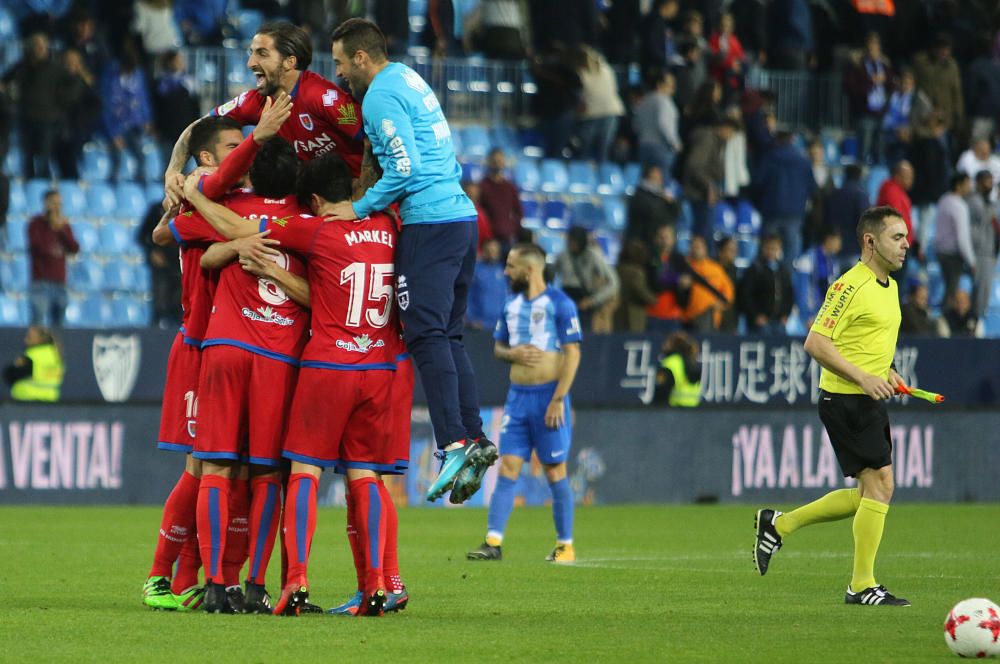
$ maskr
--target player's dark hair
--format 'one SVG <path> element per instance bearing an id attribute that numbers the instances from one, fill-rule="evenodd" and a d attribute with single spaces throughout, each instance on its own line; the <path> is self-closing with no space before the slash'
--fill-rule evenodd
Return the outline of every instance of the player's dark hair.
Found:
<path id="1" fill-rule="evenodd" d="M 198 156 L 201 151 L 211 151 L 218 141 L 218 136 L 222 131 L 234 129 L 238 131 L 242 129 L 241 125 L 231 118 L 223 116 L 208 116 L 198 121 L 192 128 L 188 144 L 190 156 L 194 159 L 197 165 L 204 165 L 199 163 Z"/>
<path id="2" fill-rule="evenodd" d="M 377 63 L 385 60 L 388 56 L 385 36 L 375 23 L 361 18 L 351 18 L 340 24 L 332 33 L 331 42 L 341 42 L 345 54 L 350 58 L 358 51 L 365 51 L 373 61 Z"/>
<path id="3" fill-rule="evenodd" d="M 864 235 L 867 233 L 877 236 L 883 231 L 886 224 L 886 219 L 893 217 L 902 218 L 901 212 L 890 206 L 880 206 L 869 208 L 863 212 L 859 220 L 856 231 L 856 236 L 859 246 L 863 247 L 864 243 Z"/>
<path id="4" fill-rule="evenodd" d="M 309 68 L 312 60 L 312 43 L 308 34 L 301 28 L 287 21 L 275 21 L 263 24 L 255 33 L 270 36 L 274 41 L 274 47 L 282 57 L 296 57 L 296 70 L 303 71 Z"/>
<path id="5" fill-rule="evenodd" d="M 269 198 L 282 198 L 295 192 L 298 161 L 294 148 L 288 141 L 276 135 L 264 142 L 260 147 L 249 171 L 250 180 L 254 190 L 257 195 Z"/>
<path id="6" fill-rule="evenodd" d="M 297 192 L 300 202 L 307 205 L 311 196 L 314 193 L 329 202 L 334 203 L 350 200 L 352 191 L 352 177 L 348 166 L 340 156 L 334 153 L 329 153 L 320 157 L 301 164 L 298 175 Z"/>
<path id="7" fill-rule="evenodd" d="M 536 244 L 532 243 L 516 243 L 511 249 L 511 251 L 515 251 L 520 256 L 536 260 L 542 264 L 546 263 L 546 256 L 544 250 Z"/>

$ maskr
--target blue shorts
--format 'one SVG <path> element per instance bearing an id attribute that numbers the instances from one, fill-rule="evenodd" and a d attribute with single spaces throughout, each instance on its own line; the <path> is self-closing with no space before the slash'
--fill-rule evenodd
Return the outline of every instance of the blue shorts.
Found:
<path id="1" fill-rule="evenodd" d="M 546 384 L 531 386 L 511 385 L 504 408 L 500 431 L 500 455 L 514 455 L 528 461 L 533 449 L 537 455 L 542 464 L 556 464 L 568 461 L 572 432 L 569 395 L 564 398 L 565 423 L 557 429 L 549 428 L 545 422 L 545 412 L 558 383 L 552 382 Z"/>

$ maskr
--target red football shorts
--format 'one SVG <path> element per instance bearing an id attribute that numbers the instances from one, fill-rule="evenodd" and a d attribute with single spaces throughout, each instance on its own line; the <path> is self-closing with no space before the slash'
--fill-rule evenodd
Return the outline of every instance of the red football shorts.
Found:
<path id="1" fill-rule="evenodd" d="M 408 357 L 405 360 L 398 362 L 391 390 L 392 428 L 390 435 L 393 441 L 390 456 L 396 467 L 395 472 L 390 474 L 404 474 L 408 467 L 410 451 L 411 418 L 414 383 L 414 371 L 412 358 Z"/>
<path id="2" fill-rule="evenodd" d="M 178 332 L 172 344 L 168 359 L 167 371 L 163 394 L 158 444 L 159 449 L 177 451 L 188 453 L 192 451 L 195 432 L 195 420 L 197 413 L 197 392 L 202 354 L 197 346 L 184 343 L 183 334 Z"/>
<path id="3" fill-rule="evenodd" d="M 382 473 L 396 472 L 393 457 L 395 440 L 389 434 L 393 413 L 389 407 L 395 371 L 378 369 L 366 370 L 344 370 L 304 367 L 300 371 L 291 408 L 283 455 L 289 459 L 325 468 L 334 467 L 340 472 L 347 468 L 366 469 Z"/>
<path id="4" fill-rule="evenodd" d="M 233 346 L 215 345 L 204 348 L 200 386 L 199 421 L 193 456 L 208 460 L 222 459 L 243 461 L 253 464 L 276 467 L 280 465 L 282 440 L 288 413 L 289 396 L 294 390 L 298 369 L 290 364 Z"/>

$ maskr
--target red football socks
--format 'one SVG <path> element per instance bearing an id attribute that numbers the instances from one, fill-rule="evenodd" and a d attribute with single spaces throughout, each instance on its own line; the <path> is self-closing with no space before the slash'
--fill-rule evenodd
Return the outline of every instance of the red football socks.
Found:
<path id="1" fill-rule="evenodd" d="M 346 496 L 347 506 L 347 535 L 353 558 L 357 580 L 357 589 L 364 592 L 365 568 L 365 562 L 364 553 L 361 546 L 356 525 L 357 515 L 357 501 L 354 499 L 352 491 L 348 491 Z"/>
<path id="2" fill-rule="evenodd" d="M 385 513 L 385 544 L 383 570 L 383 577 L 385 588 L 391 592 L 401 592 L 403 588 L 399 572 L 397 542 L 398 544 L 398 525 L 397 512 L 388 489 L 382 480 L 378 480 L 378 487 Z"/>
<path id="3" fill-rule="evenodd" d="M 185 471 L 181 476 L 165 502 L 160 526 L 159 535 L 149 576 L 171 576 L 173 566 L 186 542 L 194 537 L 196 525 L 196 510 L 199 488 L 199 479 Z"/>
<path id="4" fill-rule="evenodd" d="M 223 555 L 223 575 L 226 586 L 240 585 L 240 572 L 249 554 L 249 510 L 250 506 L 249 483 L 246 479 L 232 479 L 230 487 L 228 533 Z"/>
<path id="5" fill-rule="evenodd" d="M 178 595 L 193 586 L 198 585 L 198 575 L 202 565 L 198 545 L 197 535 L 193 533 L 184 544 L 180 552 L 172 582 L 171 591 Z"/>
<path id="6" fill-rule="evenodd" d="M 203 475 L 198 493 L 197 518 L 198 536 L 202 562 L 205 569 L 206 582 L 224 583 L 223 567 L 222 560 L 227 541 L 227 533 L 230 520 L 229 515 L 230 495 L 230 480 L 217 475 Z"/>
<path id="7" fill-rule="evenodd" d="M 307 473 L 294 473 L 289 479 L 283 519 L 285 532 L 285 541 L 288 557 L 287 584 L 307 585 L 307 561 L 316 524 L 316 511 L 318 479 Z"/>
<path id="8" fill-rule="evenodd" d="M 357 504 L 357 517 L 355 523 L 361 548 L 365 559 L 365 592 L 371 592 L 384 586 L 382 575 L 386 536 L 386 520 L 380 492 L 375 478 L 367 477 L 350 482 L 349 490 Z"/>
<path id="9" fill-rule="evenodd" d="M 266 572 L 272 553 L 279 523 L 281 507 L 281 483 L 279 477 L 266 476 L 253 478 L 251 482 L 251 499 L 249 533 L 250 550 L 248 582 L 264 585 Z"/>

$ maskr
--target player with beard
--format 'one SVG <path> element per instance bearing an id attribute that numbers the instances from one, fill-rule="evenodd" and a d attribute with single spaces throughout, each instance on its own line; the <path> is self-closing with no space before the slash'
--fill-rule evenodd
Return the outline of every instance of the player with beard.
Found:
<path id="1" fill-rule="evenodd" d="M 575 562 L 572 534 L 573 524 L 573 495 L 566 472 L 572 433 L 569 393 L 580 362 L 581 329 L 575 304 L 564 292 L 545 283 L 545 253 L 535 244 L 518 244 L 508 254 L 505 273 L 510 279 L 514 295 L 506 303 L 494 335 L 496 357 L 511 364 L 509 389 L 501 425 L 499 475 L 489 508 L 486 542 L 466 555 L 471 560 L 500 560 L 505 527 L 514 505 L 514 490 L 522 465 L 534 451 L 543 465 L 553 498 L 552 510 L 556 531 L 556 546 L 546 560 L 558 563 Z"/>

